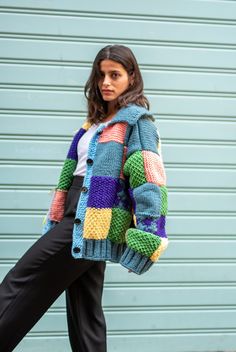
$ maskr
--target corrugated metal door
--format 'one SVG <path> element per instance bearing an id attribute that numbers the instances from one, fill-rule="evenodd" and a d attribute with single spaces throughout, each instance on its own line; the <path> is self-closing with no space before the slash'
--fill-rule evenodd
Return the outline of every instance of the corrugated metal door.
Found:
<path id="1" fill-rule="evenodd" d="M 83 99 L 83 86 L 88 76 L 93 58 L 99 49 L 109 43 L 124 43 L 132 48 L 138 59 L 144 76 L 146 92 L 156 117 L 163 143 L 163 152 L 169 185 L 169 210 L 168 231 L 171 242 L 167 252 L 151 271 L 140 277 L 129 273 L 117 264 L 108 263 L 104 293 L 104 307 L 107 321 L 109 352 L 119 351 L 196 352 L 236 350 L 236 261 L 235 216 L 236 208 L 235 129 L 236 57 L 235 44 L 236 3 L 232 1 L 160 1 L 149 0 L 141 2 L 122 0 L 115 2 L 107 1 L 40 0 L 1 0 L 1 47 L 0 75 L 1 79 L 1 147 L 0 151 L 1 165 L 0 180 L 1 184 L 0 213 L 1 224 L 0 243 L 0 274 L 2 278 L 29 246 L 40 236 L 43 218 L 50 198 L 49 190 L 54 187 L 73 131 L 79 128 L 85 116 L 85 103 Z M 64 296 L 61 296 L 20 344 L 15 351 L 69 351 Z"/>

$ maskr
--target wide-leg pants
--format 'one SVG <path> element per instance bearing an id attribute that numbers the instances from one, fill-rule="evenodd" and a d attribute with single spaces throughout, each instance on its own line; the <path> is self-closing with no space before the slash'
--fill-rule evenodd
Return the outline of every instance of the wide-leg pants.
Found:
<path id="1" fill-rule="evenodd" d="M 7 274 L 0 286 L 0 352 L 11 352 L 42 316 L 57 298 L 66 290 L 67 323 L 71 347 L 73 352 L 106 352 L 107 348 L 106 341 L 106 324 L 102 306 L 102 297 L 106 261 L 95 261 L 83 259 L 74 259 L 71 254 L 73 223 L 78 199 L 83 181 L 83 176 L 75 176 L 67 196 L 64 219 L 44 235 L 40 237 Z"/>

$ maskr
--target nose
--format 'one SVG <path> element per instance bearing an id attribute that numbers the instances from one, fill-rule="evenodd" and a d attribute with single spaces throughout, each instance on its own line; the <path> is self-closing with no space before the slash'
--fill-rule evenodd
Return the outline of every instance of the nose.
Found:
<path id="1" fill-rule="evenodd" d="M 110 81 L 109 76 L 105 76 L 103 81 L 103 85 L 106 86 L 110 85 Z"/>

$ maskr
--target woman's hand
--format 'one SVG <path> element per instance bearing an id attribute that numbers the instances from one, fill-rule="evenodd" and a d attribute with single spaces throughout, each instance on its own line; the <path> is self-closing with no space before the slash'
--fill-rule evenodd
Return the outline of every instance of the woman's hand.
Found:
<path id="1" fill-rule="evenodd" d="M 133 272 L 133 271 L 129 269 L 128 271 L 129 273 L 132 272 Z"/>

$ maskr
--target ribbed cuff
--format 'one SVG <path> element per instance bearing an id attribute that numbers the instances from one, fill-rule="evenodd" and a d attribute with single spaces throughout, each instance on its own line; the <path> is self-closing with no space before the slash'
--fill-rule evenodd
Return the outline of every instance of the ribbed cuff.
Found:
<path id="1" fill-rule="evenodd" d="M 132 270 L 135 273 L 140 275 L 141 274 L 149 270 L 149 269 L 154 263 L 147 257 L 137 252 L 130 248 L 127 248 L 121 257 L 120 262 L 120 264 L 128 269 Z"/>
<path id="2" fill-rule="evenodd" d="M 122 243 L 120 244 L 112 242 L 111 243 L 111 254 L 110 261 L 118 263 L 120 260 L 122 255 L 125 251 L 127 247 L 126 243 Z"/>

